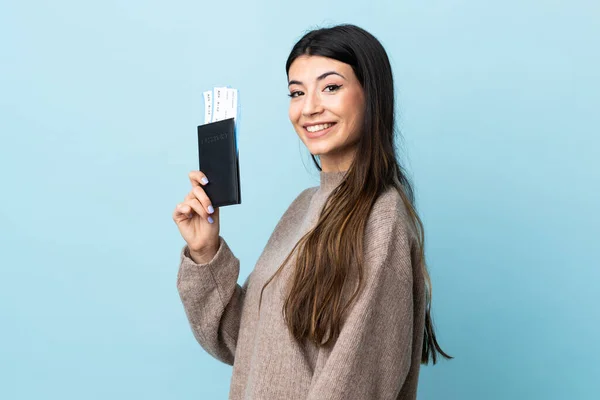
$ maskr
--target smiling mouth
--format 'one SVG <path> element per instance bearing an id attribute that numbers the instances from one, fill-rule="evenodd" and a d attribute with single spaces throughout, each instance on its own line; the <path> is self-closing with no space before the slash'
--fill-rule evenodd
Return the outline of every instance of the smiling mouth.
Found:
<path id="1" fill-rule="evenodd" d="M 325 123 L 327 124 L 322 124 L 304 127 L 308 132 L 313 134 L 317 133 L 317 134 L 328 129 L 336 124 L 337 123 Z"/>

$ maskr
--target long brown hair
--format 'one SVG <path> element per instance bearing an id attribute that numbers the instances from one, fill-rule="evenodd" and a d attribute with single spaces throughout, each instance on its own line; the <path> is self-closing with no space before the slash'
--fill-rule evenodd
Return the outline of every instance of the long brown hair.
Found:
<path id="1" fill-rule="evenodd" d="M 363 242 L 365 228 L 370 211 L 376 200 L 384 191 L 393 186 L 399 192 L 417 234 L 419 264 L 425 282 L 426 312 L 421 363 L 428 364 L 430 356 L 436 364 L 436 351 L 446 358 L 453 358 L 442 351 L 436 339 L 431 313 L 431 282 L 425 261 L 423 224 L 415 210 L 413 188 L 396 156 L 394 121 L 394 90 L 392 72 L 387 54 L 379 41 L 367 31 L 354 25 L 345 24 L 308 32 L 294 46 L 286 63 L 286 74 L 295 59 L 302 55 L 318 55 L 341 61 L 351 66 L 364 91 L 365 103 L 363 127 L 353 162 L 341 183 L 333 190 L 326 201 L 315 226 L 300 239 L 276 272 L 262 287 L 260 301 L 265 288 L 287 263 L 295 252 L 296 256 L 288 293 L 282 310 L 287 325 L 294 338 L 300 342 L 307 339 L 319 346 L 326 346 L 334 342 L 339 335 L 345 310 L 351 305 L 363 286 Z M 342 307 L 343 290 L 351 268 L 357 268 L 358 286 L 348 302 Z M 313 160 L 317 168 L 322 170 L 313 154 Z"/>

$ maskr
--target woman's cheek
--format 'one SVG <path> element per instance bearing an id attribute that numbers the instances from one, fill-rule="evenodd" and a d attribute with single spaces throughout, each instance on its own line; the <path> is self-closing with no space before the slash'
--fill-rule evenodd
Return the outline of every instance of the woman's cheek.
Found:
<path id="1" fill-rule="evenodd" d="M 291 104 L 289 108 L 288 113 L 289 118 L 293 125 L 294 124 L 295 124 L 297 120 L 297 113 L 296 109 L 297 107 L 293 104 Z"/>

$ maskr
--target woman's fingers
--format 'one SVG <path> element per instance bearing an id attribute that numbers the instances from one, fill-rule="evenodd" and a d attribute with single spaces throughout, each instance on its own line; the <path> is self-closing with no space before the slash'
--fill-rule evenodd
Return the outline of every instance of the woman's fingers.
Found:
<path id="1" fill-rule="evenodd" d="M 204 212 L 200 213 L 190 206 L 190 214 L 193 209 L 200 215 L 206 218 L 210 223 L 214 222 L 213 218 L 209 215 L 214 213 L 214 209 L 209 198 L 201 185 L 207 184 L 208 180 L 203 172 L 199 171 L 191 171 L 189 174 L 189 178 L 192 185 L 192 189 L 186 196 L 183 204 L 200 204 Z M 198 202 L 196 203 L 188 203 L 190 202 Z"/>
<path id="2" fill-rule="evenodd" d="M 201 203 L 208 214 L 210 214 L 214 213 L 214 209 L 209 198 L 201 187 L 197 186 L 195 186 L 192 190 L 192 192 L 196 199 Z"/>
<path id="3" fill-rule="evenodd" d="M 193 209 L 188 205 L 184 203 L 179 203 L 176 207 L 174 212 L 173 217 L 176 221 L 181 219 L 181 216 L 185 216 L 183 217 L 187 219 L 193 217 Z"/>
<path id="4" fill-rule="evenodd" d="M 208 214 L 214 214 L 214 209 L 209 198 L 204 190 L 201 185 L 206 184 L 203 182 L 207 182 L 205 175 L 200 171 L 191 171 L 189 174 L 190 181 L 192 184 L 192 189 L 185 198 L 185 200 L 198 199 L 205 209 Z"/>
<path id="5" fill-rule="evenodd" d="M 208 184 L 208 179 L 202 171 L 196 170 L 189 172 L 189 178 L 192 185 L 192 187 L 204 185 Z"/>
<path id="6" fill-rule="evenodd" d="M 214 214 L 214 218 L 218 217 L 218 210 L 214 209 L 208 196 L 202 187 L 208 183 L 208 179 L 203 172 L 195 170 L 189 173 L 189 178 L 192 185 L 192 190 L 185 196 L 184 201 L 176 206 L 173 214 L 173 218 L 178 225 L 186 219 L 193 218 L 195 214 L 206 220 L 212 225 L 215 221 L 210 214 Z"/>
<path id="7" fill-rule="evenodd" d="M 201 217 L 206 218 L 207 214 L 202 205 L 197 199 L 193 199 L 189 200 L 186 200 L 182 203 L 179 204 L 177 208 L 180 212 L 189 216 L 193 212 L 201 216 Z"/>
<path id="8" fill-rule="evenodd" d="M 201 203 L 198 199 L 194 197 L 193 199 L 187 199 L 176 208 L 182 213 L 185 214 L 190 218 L 192 217 L 194 213 L 195 213 L 206 219 L 210 224 L 214 223 L 214 219 L 208 214 L 212 214 L 214 211 L 209 213 L 203 203 Z M 212 210 L 212 206 L 208 206 L 211 208 Z"/>
<path id="9" fill-rule="evenodd" d="M 204 191 L 200 187 L 196 187 L 188 193 L 184 199 L 184 202 L 188 200 L 192 200 L 196 199 L 202 204 L 205 210 L 209 214 L 213 214 L 215 210 L 212 205 L 210 200 Z"/>

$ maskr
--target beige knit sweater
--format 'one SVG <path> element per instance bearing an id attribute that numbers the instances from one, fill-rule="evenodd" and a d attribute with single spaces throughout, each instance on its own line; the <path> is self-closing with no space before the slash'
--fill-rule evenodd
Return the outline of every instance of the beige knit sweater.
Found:
<path id="1" fill-rule="evenodd" d="M 284 323 L 282 307 L 285 296 L 281 279 L 289 279 L 293 259 L 264 290 L 260 314 L 258 308 L 260 290 L 303 234 L 314 225 L 327 197 L 342 179 L 345 172 L 321 172 L 319 186 L 306 189 L 294 200 L 279 221 L 255 267 L 241 287 L 238 283 L 239 261 L 221 236 L 220 246 L 214 258 L 206 264 L 197 264 L 190 258 L 187 245 L 181 251 L 177 287 L 195 338 L 206 351 L 218 360 L 233 366 L 229 400 L 291 400 L 416 399 L 424 329 L 425 299 L 423 278 L 414 260 L 416 245 L 414 231 L 409 228 L 406 210 L 398 193 L 392 188 L 380 196 L 372 209 L 365 232 L 365 289 L 344 320 L 339 338 L 331 348 L 318 348 L 309 342 L 297 344 Z"/>

